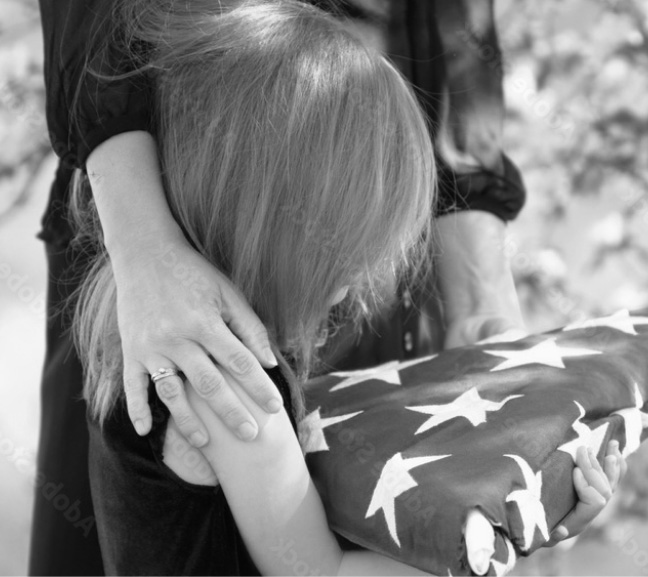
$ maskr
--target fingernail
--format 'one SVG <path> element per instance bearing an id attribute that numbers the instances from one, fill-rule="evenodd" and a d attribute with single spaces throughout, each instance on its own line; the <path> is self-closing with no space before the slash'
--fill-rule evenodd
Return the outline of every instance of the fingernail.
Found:
<path id="1" fill-rule="evenodd" d="M 207 438 L 202 432 L 198 431 L 190 434 L 190 440 L 192 445 L 197 448 L 204 446 L 207 442 Z"/>
<path id="2" fill-rule="evenodd" d="M 134 425 L 136 431 L 138 435 L 143 436 L 147 434 L 148 430 L 143 420 L 139 419 L 135 420 Z"/>
<path id="3" fill-rule="evenodd" d="M 247 422 L 239 426 L 238 431 L 238 435 L 242 440 L 247 441 L 254 439 L 256 436 L 256 428 L 251 423 Z"/>
<path id="4" fill-rule="evenodd" d="M 274 367 L 278 366 L 278 362 L 275 356 L 270 348 L 266 348 L 268 349 L 265 349 L 263 354 L 266 365 L 270 365 L 270 367 Z"/>
<path id="5" fill-rule="evenodd" d="M 283 404 L 282 400 L 276 398 L 272 398 L 267 404 L 267 407 L 270 412 L 275 413 L 279 411 L 283 406 Z"/>

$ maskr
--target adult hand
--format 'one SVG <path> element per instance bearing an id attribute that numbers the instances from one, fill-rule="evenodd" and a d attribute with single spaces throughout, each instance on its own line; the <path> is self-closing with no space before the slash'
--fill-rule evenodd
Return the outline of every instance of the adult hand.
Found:
<path id="1" fill-rule="evenodd" d="M 87 169 L 103 232 L 103 240 L 110 257 L 117 288 L 117 311 L 124 361 L 124 384 L 129 415 L 138 433 L 143 436 L 150 430 L 152 422 L 147 393 L 149 376 L 161 368 L 176 368 L 182 371 L 190 383 L 228 427 L 244 439 L 254 439 L 258 430 L 257 423 L 223 378 L 222 369 L 231 374 L 259 405 L 269 412 L 278 412 L 283 404 L 278 391 L 259 363 L 267 367 L 276 365 L 265 328 L 242 296 L 222 274 L 189 245 L 170 211 L 164 192 L 156 143 L 151 135 L 141 130 L 114 136 L 97 147 L 88 158 Z M 207 430 L 188 404 L 182 380 L 174 376 L 159 380 L 156 384 L 157 393 L 169 409 L 180 431 L 194 446 L 203 446 L 208 440 Z"/>
<path id="2" fill-rule="evenodd" d="M 254 438 L 258 430 L 255 420 L 226 382 L 221 371 L 226 370 L 267 412 L 277 412 L 283 405 L 280 394 L 259 363 L 269 367 L 276 365 L 265 328 L 242 296 L 229 280 L 197 252 L 183 239 L 160 241 L 145 248 L 140 243 L 135 254 L 113 266 L 117 287 L 117 309 L 124 361 L 124 382 L 129 415 L 138 433 L 144 435 L 151 429 L 151 416 L 147 394 L 149 375 L 161 368 L 176 368 L 182 371 L 193 388 L 238 436 L 245 440 Z M 182 380 L 178 375 L 157 380 L 156 389 L 159 397 L 168 407 L 180 431 L 194 446 L 203 446 L 208 440 L 207 431 L 187 401 Z"/>
<path id="3" fill-rule="evenodd" d="M 519 320 L 493 314 L 483 313 L 456 319 L 446 326 L 444 348 L 451 348 L 474 344 L 487 344 L 501 342 L 508 342 L 520 339 L 528 335 L 522 324 Z"/>
<path id="4" fill-rule="evenodd" d="M 573 537 L 583 532 L 602 510 L 611 498 L 619 483 L 627 471 L 627 464 L 619 449 L 618 441 L 611 441 L 608 445 L 602 468 L 592 451 L 582 447 L 578 449 L 575 468 L 573 474 L 573 484 L 579 499 L 576 506 L 552 533 L 550 539 L 544 546 L 551 547 L 567 538 Z"/>

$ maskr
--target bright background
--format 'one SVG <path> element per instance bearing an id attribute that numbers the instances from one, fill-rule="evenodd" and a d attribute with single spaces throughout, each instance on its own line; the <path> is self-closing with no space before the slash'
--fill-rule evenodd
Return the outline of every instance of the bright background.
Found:
<path id="1" fill-rule="evenodd" d="M 530 191 L 523 215 L 510 227 L 510 236 L 504 248 L 511 259 L 527 321 L 533 330 L 549 329 L 580 317 L 648 306 L 648 0 L 542 0 L 499 0 L 499 22 L 504 61 L 497 60 L 486 45 L 481 49 L 484 60 L 505 69 L 507 102 L 506 149 L 521 168 Z M 36 0 L 0 0 L 0 267 L 10 267 L 14 281 L 0 280 L 0 575 L 25 574 L 39 409 L 39 382 L 44 350 L 45 263 L 42 243 L 35 238 L 55 165 L 46 137 L 42 75 L 42 46 Z M 648 446 L 629 459 L 631 472 L 596 525 L 582 535 L 572 547 L 542 551 L 517 566 L 515 574 L 648 575 Z"/>

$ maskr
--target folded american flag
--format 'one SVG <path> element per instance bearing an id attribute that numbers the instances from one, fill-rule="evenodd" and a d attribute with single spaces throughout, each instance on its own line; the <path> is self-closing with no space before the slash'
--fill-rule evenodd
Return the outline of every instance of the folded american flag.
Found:
<path id="1" fill-rule="evenodd" d="M 592 448 L 602 461 L 608 441 L 617 438 L 624 457 L 634 451 L 647 436 L 648 360 L 648 311 L 633 314 L 625 310 L 608 317 L 587 321 L 513 342 L 472 346 L 446 351 L 438 355 L 404 362 L 395 361 L 367 370 L 334 373 L 311 380 L 306 386 L 307 415 L 300 425 L 300 438 L 312 476 L 325 504 L 331 529 L 357 544 L 437 575 L 472 575 L 467 559 L 463 532 L 468 512 L 477 507 L 494 526 L 497 546 L 487 574 L 500 575 L 510 571 L 519 555 L 529 555 L 549 539 L 549 534 L 577 503 L 572 478 L 576 449 L 583 444 Z"/>

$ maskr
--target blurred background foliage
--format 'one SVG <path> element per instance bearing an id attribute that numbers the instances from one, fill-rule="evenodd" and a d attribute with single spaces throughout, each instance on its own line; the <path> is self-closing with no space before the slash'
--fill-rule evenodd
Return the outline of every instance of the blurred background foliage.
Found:
<path id="1" fill-rule="evenodd" d="M 506 150 L 522 169 L 529 191 L 526 209 L 510 229 L 503 249 L 511 260 L 526 320 L 533 331 L 546 330 L 583 317 L 648 306 L 648 0 L 498 0 L 497 7 L 503 59 L 483 47 L 482 57 L 490 66 L 503 68 L 508 107 L 505 131 Z M 36 0 L 0 0 L 0 251 L 0 261 L 21 275 L 35 296 L 29 299 L 5 282 L 0 287 L 0 443 L 14 448 L 0 456 L 0 575 L 25 573 L 35 449 L 37 436 L 39 371 L 44 351 L 43 338 L 44 317 L 34 305 L 44 298 L 45 269 L 42 248 L 35 238 L 55 164 L 48 141 L 44 115 L 45 101 L 42 74 L 42 44 Z M 541 552 L 519 563 L 513 574 L 615 574 L 648 575 L 648 452 L 645 446 L 630 459 L 630 471 L 618 494 L 593 526 L 574 543 Z"/>
<path id="2" fill-rule="evenodd" d="M 527 319 L 535 329 L 545 329 L 587 315 L 623 308 L 641 308 L 648 304 L 648 75 L 648 3 L 643 0 L 596 1 L 584 0 L 525 2 L 514 0 L 500 3 L 499 27 L 504 55 L 508 109 L 505 133 L 507 150 L 520 165 L 529 188 L 528 204 L 520 219 L 512 226 L 509 250 Z"/>

